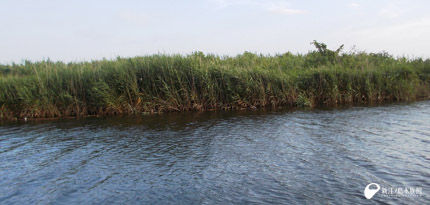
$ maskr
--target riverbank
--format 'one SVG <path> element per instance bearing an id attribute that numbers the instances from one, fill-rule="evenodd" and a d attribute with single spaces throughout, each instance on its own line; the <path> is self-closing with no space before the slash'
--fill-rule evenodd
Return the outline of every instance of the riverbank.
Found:
<path id="1" fill-rule="evenodd" d="M 156 55 L 108 60 L 69 63 L 46 61 L 7 65 L 0 65 L 0 119 L 46 118 L 73 116 L 130 114 L 196 110 L 239 109 L 286 106 L 295 107 L 311 107 L 316 106 L 399 101 L 410 101 L 430 97 L 430 59 L 420 59 L 395 58 L 385 53 L 376 53 L 355 52 L 340 54 L 342 46 L 337 51 L 328 50 L 324 44 L 313 42 L 317 49 L 304 55 L 287 53 L 273 56 L 258 55 L 246 52 L 235 57 L 211 55 L 198 52 L 188 55 Z"/>

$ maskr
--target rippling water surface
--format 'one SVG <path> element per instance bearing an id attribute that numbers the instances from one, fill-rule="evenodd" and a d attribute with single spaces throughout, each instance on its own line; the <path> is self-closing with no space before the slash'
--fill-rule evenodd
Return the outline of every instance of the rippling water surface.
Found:
<path id="1" fill-rule="evenodd" d="M 279 203 L 292 204 L 315 203 L 349 204 L 354 203 L 384 203 L 429 204 L 430 197 L 430 100 L 415 103 L 391 105 L 378 107 L 359 107 L 344 109 L 316 110 L 179 113 L 137 117 L 117 117 L 74 119 L 36 122 L 3 123 L 0 127 L 0 204 L 42 204 L 51 203 L 60 204 L 103 203 L 174 204 Z M 420 187 L 423 193 L 419 196 L 383 196 L 380 190 L 371 201 L 364 198 L 363 190 L 371 181 L 385 187 Z"/>

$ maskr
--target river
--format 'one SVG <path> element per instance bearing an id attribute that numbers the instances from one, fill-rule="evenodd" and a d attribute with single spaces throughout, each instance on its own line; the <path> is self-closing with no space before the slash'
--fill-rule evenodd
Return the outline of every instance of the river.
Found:
<path id="1" fill-rule="evenodd" d="M 331 109 L 291 110 L 223 111 L 172 113 L 134 117 L 108 117 L 17 122 L 3 122 L 0 127 L 0 204 L 106 204 L 110 203 L 139 204 L 238 204 L 247 203 L 306 204 L 376 204 L 381 203 L 428 204 L 430 200 L 430 100 L 411 103 L 393 104 L 375 107 L 358 107 Z M 369 183 L 377 183 L 382 189 L 371 199 L 365 199 L 363 192 Z M 390 191 L 404 189 L 395 196 Z"/>

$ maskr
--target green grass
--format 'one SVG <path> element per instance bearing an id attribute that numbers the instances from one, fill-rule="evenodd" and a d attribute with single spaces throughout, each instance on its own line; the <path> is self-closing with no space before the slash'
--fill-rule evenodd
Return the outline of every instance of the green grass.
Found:
<path id="1" fill-rule="evenodd" d="M 254 108 L 288 106 L 317 106 L 359 103 L 375 103 L 387 101 L 407 101 L 430 97 L 430 60 L 419 59 L 394 58 L 386 53 L 370 53 L 360 52 L 340 54 L 340 50 L 332 51 L 326 48 L 324 44 L 314 42 L 317 50 L 304 55 L 287 53 L 273 56 L 259 55 L 247 52 L 234 57 L 211 55 L 198 52 L 188 55 L 159 55 L 87 62 L 68 63 L 47 61 L 35 62 L 26 61 L 22 64 L 0 65 L 0 118 L 4 119 L 99 115 L 132 114 L 147 112 Z"/>

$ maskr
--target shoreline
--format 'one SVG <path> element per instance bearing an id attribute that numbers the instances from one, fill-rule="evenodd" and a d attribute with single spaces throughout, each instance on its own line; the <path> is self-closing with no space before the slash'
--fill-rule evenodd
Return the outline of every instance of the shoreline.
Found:
<path id="1" fill-rule="evenodd" d="M 171 114 L 195 113 L 214 112 L 234 112 L 275 111 L 289 111 L 293 112 L 307 110 L 305 111 L 314 110 L 331 110 L 333 109 L 338 110 L 354 108 L 361 107 L 375 107 L 395 105 L 404 104 L 410 104 L 425 101 L 430 101 L 430 96 L 425 98 L 418 99 L 407 101 L 388 101 L 369 103 L 359 103 L 343 104 L 329 105 L 327 106 L 323 105 L 319 105 L 312 107 L 293 107 L 289 106 L 271 107 L 267 107 L 251 109 L 252 108 L 244 108 L 224 110 L 219 110 L 214 109 L 210 110 L 201 110 L 179 111 L 161 112 L 157 112 L 151 113 L 147 112 L 128 114 L 124 114 L 112 115 L 108 114 L 102 115 L 71 116 L 52 117 L 46 118 L 27 118 L 27 120 L 23 119 L 0 119 L 0 124 L 4 123 L 21 122 L 36 122 L 53 121 L 67 119 L 72 119 L 76 120 L 88 118 L 123 117 L 141 117 L 158 115 Z"/>

